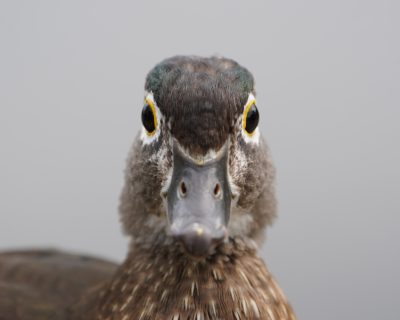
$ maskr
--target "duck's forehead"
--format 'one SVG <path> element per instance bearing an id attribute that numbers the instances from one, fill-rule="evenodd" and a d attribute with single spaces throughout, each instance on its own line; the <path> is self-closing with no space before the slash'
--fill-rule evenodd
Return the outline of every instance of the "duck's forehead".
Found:
<path id="1" fill-rule="evenodd" d="M 152 92 L 159 108 L 165 119 L 170 125 L 172 135 L 186 148 L 195 153 L 203 154 L 212 149 L 217 150 L 223 145 L 241 113 L 249 95 L 253 90 L 253 79 L 250 73 L 232 60 L 217 58 L 176 57 L 167 60 L 158 65 L 149 73 L 146 83 L 146 90 Z"/>

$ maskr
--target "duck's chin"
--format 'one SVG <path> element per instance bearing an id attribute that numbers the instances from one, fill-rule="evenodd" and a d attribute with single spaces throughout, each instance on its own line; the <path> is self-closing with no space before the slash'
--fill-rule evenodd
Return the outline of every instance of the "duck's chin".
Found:
<path id="1" fill-rule="evenodd" d="M 167 218 L 163 215 L 148 215 L 142 229 L 138 230 L 136 234 L 131 234 L 132 238 L 130 251 L 143 250 L 156 250 L 161 253 L 173 252 L 193 260 L 204 260 L 211 259 L 217 255 L 229 253 L 233 245 L 237 247 L 245 247 L 258 250 L 259 242 L 251 236 L 248 235 L 254 222 L 252 217 L 249 213 L 238 212 L 233 209 L 227 232 L 227 236 L 224 241 L 215 246 L 210 247 L 206 254 L 200 255 L 193 254 L 179 241 L 175 238 L 171 232 L 171 228 Z"/>
<path id="2" fill-rule="evenodd" d="M 216 256 L 225 251 L 225 247 L 227 247 L 232 239 L 231 240 L 227 238 L 225 241 L 218 244 L 214 246 L 211 246 L 207 251 L 202 254 L 199 254 L 192 252 L 185 247 L 181 242 L 177 241 L 174 242 L 175 250 L 179 251 L 182 255 L 186 257 L 187 259 L 195 261 L 205 261 L 214 259 Z"/>
<path id="3" fill-rule="evenodd" d="M 145 240 L 142 238 L 133 238 L 130 253 L 156 252 L 162 256 L 172 256 L 176 259 L 189 262 L 190 261 L 197 263 L 205 263 L 219 259 L 222 257 L 226 257 L 237 254 L 239 252 L 257 252 L 259 247 L 256 241 L 248 237 L 236 235 L 237 236 L 228 236 L 225 241 L 213 247 L 204 255 L 195 255 L 188 251 L 183 244 L 175 239 L 166 230 L 165 232 L 161 232 L 156 235 L 153 235 Z"/>

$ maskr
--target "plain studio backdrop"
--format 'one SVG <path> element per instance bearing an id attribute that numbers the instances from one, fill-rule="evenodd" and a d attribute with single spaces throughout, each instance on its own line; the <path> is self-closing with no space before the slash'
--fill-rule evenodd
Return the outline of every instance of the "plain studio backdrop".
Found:
<path id="1" fill-rule="evenodd" d="M 278 174 L 279 217 L 270 230 L 262 254 L 292 303 L 299 319 L 317 320 L 356 319 L 399 319 L 400 263 L 400 44 L 400 1 L 313 0 L 297 1 L 62 1 L 2 1 L 0 6 L 0 249 L 30 247 L 53 247 L 105 257 L 121 261 L 127 251 L 127 238 L 122 235 L 117 210 L 127 152 L 140 126 L 144 79 L 148 71 L 162 59 L 176 54 L 223 55 L 233 58 L 249 69 L 255 75 L 262 130 L 271 147 Z"/>

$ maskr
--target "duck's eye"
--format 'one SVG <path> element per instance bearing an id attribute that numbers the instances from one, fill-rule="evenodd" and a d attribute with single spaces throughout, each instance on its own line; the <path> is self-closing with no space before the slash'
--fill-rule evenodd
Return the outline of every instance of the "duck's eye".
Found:
<path id="1" fill-rule="evenodd" d="M 255 131 L 258 125 L 259 121 L 259 113 L 255 103 L 255 101 L 254 101 L 248 105 L 245 109 L 243 117 L 243 127 L 246 133 L 250 135 L 251 136 Z"/>
<path id="2" fill-rule="evenodd" d="M 157 127 L 157 119 L 155 107 L 151 102 L 146 100 L 144 107 L 143 106 L 141 117 L 143 125 L 147 132 L 149 136 L 153 135 L 156 131 Z"/>

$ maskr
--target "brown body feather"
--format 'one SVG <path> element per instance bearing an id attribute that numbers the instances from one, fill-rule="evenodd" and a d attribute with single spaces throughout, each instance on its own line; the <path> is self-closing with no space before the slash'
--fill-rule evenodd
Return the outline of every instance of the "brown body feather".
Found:
<path id="1" fill-rule="evenodd" d="M 179 247 L 143 249 L 133 250 L 126 260 L 118 269 L 115 264 L 101 260 L 51 251 L 33 251 L 4 253 L 0 255 L 0 320 L 100 320 L 161 319 L 181 320 L 188 319 L 230 319 L 291 320 L 295 319 L 291 308 L 283 294 L 263 262 L 257 255 L 256 250 L 245 245 L 243 241 L 237 239 L 219 247 L 214 255 L 205 260 L 188 259 Z"/>
<path id="2" fill-rule="evenodd" d="M 240 319 L 283 320 L 293 320 L 294 316 L 291 308 L 282 292 L 262 261 L 257 255 L 256 249 L 248 246 L 241 239 L 235 239 L 219 247 L 215 254 L 203 260 L 196 260 L 189 257 L 177 247 L 165 247 L 155 246 L 150 249 L 134 249 L 116 274 L 109 286 L 103 290 L 98 306 L 91 318 L 98 320 L 112 319 L 117 320 L 137 319 L 182 320 Z"/>
<path id="3" fill-rule="evenodd" d="M 83 256 L 68 254 L 50 250 L 40 251 L 20 251 L 0 253 L 0 320 L 39 320 L 51 319 L 58 320 L 71 319 L 68 309 L 89 292 L 110 279 L 117 268 L 115 264 L 102 260 Z"/>

